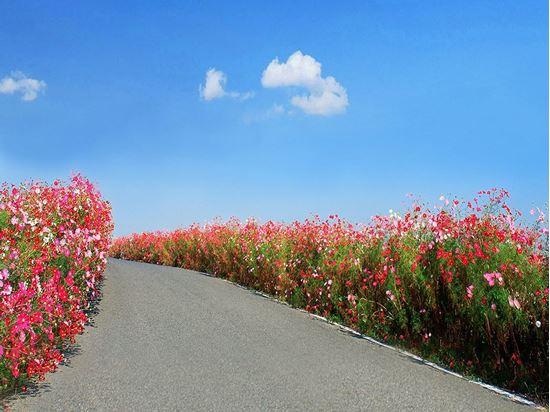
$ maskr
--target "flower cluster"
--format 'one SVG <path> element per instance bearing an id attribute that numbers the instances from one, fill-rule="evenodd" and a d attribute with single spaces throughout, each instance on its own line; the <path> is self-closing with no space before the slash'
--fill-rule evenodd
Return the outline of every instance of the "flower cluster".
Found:
<path id="1" fill-rule="evenodd" d="M 210 273 L 271 294 L 293 305 L 344 324 L 382 340 L 406 347 L 449 367 L 540 398 L 547 397 L 548 373 L 548 234 L 542 214 L 533 224 L 521 223 L 520 213 L 511 210 L 506 203 L 508 192 L 493 190 L 480 192 L 472 202 L 442 198 L 440 206 L 428 207 L 415 200 L 410 209 L 401 215 L 392 211 L 389 216 L 377 216 L 366 226 L 351 225 L 332 215 L 327 222 L 316 219 L 288 224 L 230 221 L 186 228 L 169 233 L 146 233 L 115 239 L 110 254 L 115 257 L 187 268 Z"/>
<path id="2" fill-rule="evenodd" d="M 50 185 L 39 183 L 30 183 L 17 187 L 4 184 L 0 189 L 0 389 L 4 389 L 28 378 L 35 377 L 43 378 L 45 373 L 54 370 L 63 357 L 60 349 L 67 340 L 73 341 L 75 336 L 82 331 L 87 319 L 85 312 L 89 303 L 98 293 L 98 284 L 104 270 L 113 227 L 109 202 L 104 201 L 91 183 L 77 174 L 67 186 L 57 181 Z"/>

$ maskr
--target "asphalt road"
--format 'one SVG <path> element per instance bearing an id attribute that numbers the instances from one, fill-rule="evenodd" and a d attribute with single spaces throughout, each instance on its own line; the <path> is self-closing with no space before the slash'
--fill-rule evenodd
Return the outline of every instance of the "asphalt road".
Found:
<path id="1" fill-rule="evenodd" d="M 48 375 L 46 381 L 27 394 L 9 399 L 6 406 L 11 411 L 30 410 L 137 410 L 300 410 L 441 411 L 445 410 L 482 411 L 533 410 L 469 382 L 433 369 L 399 353 L 353 336 L 301 312 L 224 281 L 186 270 L 115 260 L 110 260 L 105 278 L 103 294 L 94 322 L 78 340 L 75 352 L 57 372 Z"/>

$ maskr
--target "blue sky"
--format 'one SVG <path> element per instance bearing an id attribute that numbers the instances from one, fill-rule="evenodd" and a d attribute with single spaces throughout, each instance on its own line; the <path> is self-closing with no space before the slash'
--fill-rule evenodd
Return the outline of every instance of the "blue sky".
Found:
<path id="1" fill-rule="evenodd" d="M 366 222 L 372 215 L 402 208 L 408 192 L 433 202 L 441 193 L 470 197 L 478 190 L 495 186 L 510 189 L 513 205 L 526 211 L 534 205 L 546 206 L 548 195 L 548 12 L 545 1 L 440 2 L 420 1 L 294 2 L 154 2 L 0 2 L 0 175 L 2 181 L 53 180 L 79 171 L 96 183 L 113 205 L 117 234 L 174 227 L 232 216 L 286 221 L 336 213 L 354 222 Z M 276 57 L 281 67 L 298 50 L 323 66 L 311 81 L 277 79 L 278 87 L 263 87 L 262 74 Z M 313 114 L 292 102 L 295 96 L 319 98 L 330 77 L 345 90 L 347 106 L 337 99 L 337 113 Z M 204 100 L 198 91 L 210 67 L 225 73 L 225 96 Z M 20 73 L 41 83 L 23 84 L 30 89 L 16 89 L 4 79 L 21 80 Z M 24 90 L 37 91 L 25 99 Z"/>

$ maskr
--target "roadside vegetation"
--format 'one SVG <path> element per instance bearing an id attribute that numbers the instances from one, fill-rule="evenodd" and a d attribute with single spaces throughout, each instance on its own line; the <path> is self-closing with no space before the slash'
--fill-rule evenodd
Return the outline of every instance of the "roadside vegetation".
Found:
<path id="1" fill-rule="evenodd" d="M 374 217 L 369 224 L 362 226 L 352 225 L 334 216 L 325 221 L 317 218 L 289 224 L 229 221 L 185 228 L 170 232 L 141 233 L 115 239 L 110 253 L 113 257 L 185 268 L 209 273 L 267 293 L 293 305 L 343 324 L 388 343 L 407 348 L 451 369 L 547 402 L 548 395 L 548 232 L 543 212 L 534 209 L 525 217 L 508 207 L 508 192 L 495 189 L 481 192 L 471 201 L 440 197 L 440 206 L 429 207 L 415 200 L 406 212 Z"/>
<path id="2" fill-rule="evenodd" d="M 76 175 L 67 185 L 57 181 L 50 185 L 39 183 L 28 183 L 18 187 L 5 184 L 0 188 L 0 391 L 22 385 L 34 376 L 42 380 L 46 373 L 54 370 L 63 359 L 63 347 L 82 331 L 87 321 L 86 310 L 89 304 L 98 295 L 98 287 L 105 265 L 113 228 L 110 206 L 88 180 Z"/>

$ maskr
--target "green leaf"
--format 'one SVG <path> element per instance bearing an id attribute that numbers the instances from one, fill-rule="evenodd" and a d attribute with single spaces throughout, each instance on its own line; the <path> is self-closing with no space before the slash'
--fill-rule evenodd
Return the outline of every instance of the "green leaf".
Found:
<path id="1" fill-rule="evenodd" d="M 4 210 L 0 210 L 0 229 L 7 227 L 9 220 L 9 215 L 8 211 Z"/>

